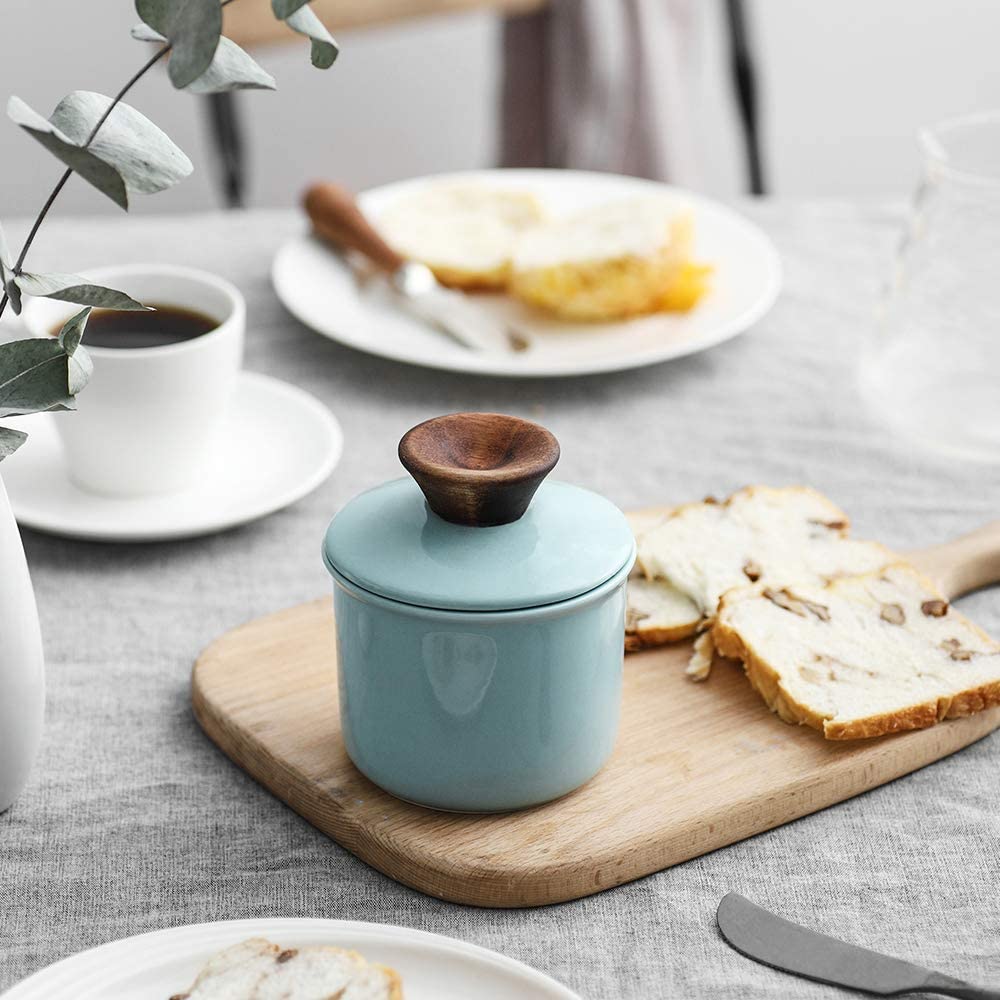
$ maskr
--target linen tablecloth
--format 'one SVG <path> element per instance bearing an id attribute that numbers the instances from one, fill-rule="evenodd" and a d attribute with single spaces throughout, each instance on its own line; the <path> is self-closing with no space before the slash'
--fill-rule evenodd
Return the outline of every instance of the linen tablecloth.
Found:
<path id="1" fill-rule="evenodd" d="M 270 260 L 282 240 L 303 226 L 293 212 L 102 220 L 54 220 L 43 232 L 32 265 L 60 271 L 144 259 L 207 267 L 237 283 L 249 301 L 247 367 L 297 383 L 327 403 L 344 425 L 347 449 L 332 478 L 307 499 L 258 523 L 212 537 L 165 544 L 103 545 L 24 533 L 48 654 L 49 701 L 44 748 L 25 794 L 0 821 L 0 990 L 60 957 L 122 936 L 185 923 L 257 916 L 313 916 L 394 923 L 466 939 L 535 965 L 590 998 L 833 998 L 841 993 L 763 968 L 730 951 L 714 929 L 714 907 L 733 889 L 802 923 L 971 979 L 1000 981 L 1000 810 L 997 806 L 1000 737 L 990 736 L 957 755 L 841 805 L 623 887 L 572 903 L 531 910 L 481 910 L 436 901 L 384 878 L 318 832 L 231 764 L 200 732 L 189 707 L 189 671 L 198 651 L 217 635 L 252 618 L 326 593 L 329 580 L 319 558 L 319 538 L 330 516 L 356 492 L 400 474 L 394 446 L 405 429 L 430 415 L 465 409 L 507 411 L 543 421 L 562 442 L 559 476 L 594 488 L 626 508 L 723 494 L 746 483 L 811 483 L 841 503 L 854 518 L 856 533 L 904 549 L 947 539 L 997 517 L 1000 471 L 915 452 L 869 417 L 855 391 L 854 368 L 903 217 L 900 205 L 778 202 L 743 206 L 776 239 L 785 264 L 785 288 L 777 305 L 752 333 L 703 354 L 639 371 L 566 380 L 508 381 L 419 370 L 354 352 L 311 333 L 282 310 L 269 285 Z M 1000 603 L 994 590 L 962 602 L 981 625 L 1000 634 Z"/>

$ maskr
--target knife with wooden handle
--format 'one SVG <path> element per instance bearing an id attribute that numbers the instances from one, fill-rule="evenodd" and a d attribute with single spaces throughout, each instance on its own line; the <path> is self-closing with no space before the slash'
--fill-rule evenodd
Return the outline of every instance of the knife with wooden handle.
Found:
<path id="1" fill-rule="evenodd" d="M 773 914 L 736 893 L 728 893 L 717 909 L 717 923 L 723 937 L 736 951 L 760 963 L 794 975 L 832 985 L 841 986 L 883 996 L 894 996 L 915 993 L 930 993 L 967 1000 L 1000 1000 L 1000 991 L 975 986 L 961 980 L 815 932 Z"/>
<path id="2" fill-rule="evenodd" d="M 306 191 L 303 203 L 317 236 L 338 249 L 351 250 L 362 255 L 386 276 L 398 299 L 410 313 L 472 350 L 514 352 L 525 351 L 531 344 L 527 337 L 468 301 L 464 295 L 441 285 L 427 265 L 404 258 L 387 243 L 364 215 L 353 196 L 341 186 L 331 183 L 317 183 Z"/>

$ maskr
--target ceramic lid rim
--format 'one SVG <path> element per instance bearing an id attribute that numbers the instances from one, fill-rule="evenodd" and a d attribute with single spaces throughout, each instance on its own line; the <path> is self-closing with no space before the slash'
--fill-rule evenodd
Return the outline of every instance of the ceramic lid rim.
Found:
<path id="1" fill-rule="evenodd" d="M 413 481 L 402 477 L 361 493 L 342 508 L 329 524 L 321 547 L 325 567 L 368 593 L 411 607 L 453 611 L 503 612 L 557 604 L 582 595 L 607 582 L 635 559 L 636 542 L 625 516 L 610 500 L 582 487 L 550 480 L 543 484 L 521 522 L 486 528 L 451 525 L 431 513 Z M 475 536 L 462 537 L 464 533 L 483 533 L 481 546 Z"/>
<path id="2" fill-rule="evenodd" d="M 457 608 L 426 604 L 416 604 L 373 591 L 342 572 L 328 560 L 324 546 L 323 563 L 335 583 L 340 583 L 345 590 L 349 587 L 361 592 L 365 597 L 413 611 L 468 617 L 470 621 L 478 617 L 490 618 L 509 615 L 514 616 L 524 613 L 557 610 L 563 607 L 595 596 L 619 577 L 630 572 L 635 562 L 637 548 L 634 544 L 630 557 L 614 572 L 607 578 L 594 586 L 570 597 L 545 603 L 495 609 L 471 608 Z"/>

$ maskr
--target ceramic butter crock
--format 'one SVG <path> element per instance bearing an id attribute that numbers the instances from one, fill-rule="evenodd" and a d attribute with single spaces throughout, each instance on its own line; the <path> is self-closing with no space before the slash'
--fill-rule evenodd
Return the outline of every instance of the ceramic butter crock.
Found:
<path id="1" fill-rule="evenodd" d="M 500 811 L 532 806 L 568 793 L 593 777 L 610 755 L 618 728 L 622 677 L 626 579 L 635 557 L 635 543 L 623 514 L 607 500 L 578 486 L 543 480 L 559 458 L 558 444 L 549 432 L 534 423 L 498 414 L 465 413 L 438 418 L 415 427 L 401 441 L 398 454 L 413 478 L 392 481 L 356 497 L 333 519 L 324 538 L 323 559 L 333 578 L 342 728 L 348 754 L 362 773 L 391 794 L 423 805 L 455 811 Z"/>

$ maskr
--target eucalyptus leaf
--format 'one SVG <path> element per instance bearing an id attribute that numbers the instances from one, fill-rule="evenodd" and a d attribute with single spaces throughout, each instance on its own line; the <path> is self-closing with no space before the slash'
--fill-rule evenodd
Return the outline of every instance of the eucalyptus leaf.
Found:
<path id="1" fill-rule="evenodd" d="M 14 279 L 21 292 L 32 296 L 48 298 L 101 308 L 126 311 L 148 310 L 148 308 L 123 292 L 91 283 L 84 277 L 68 274 L 44 274 L 23 272 Z"/>
<path id="2" fill-rule="evenodd" d="M 328 69 L 336 60 L 339 50 L 333 37 L 308 5 L 304 5 L 283 20 L 293 31 L 311 38 L 311 61 L 314 66 L 321 69 Z"/>
<path id="3" fill-rule="evenodd" d="M 130 193 L 153 194 L 171 187 L 191 174 L 193 166 L 188 157 L 150 120 L 127 104 L 118 102 L 88 148 L 100 158 L 116 169 L 124 180 Z M 74 91 L 60 102 L 51 116 L 52 123 L 80 145 L 84 143 L 111 103 L 111 99 L 98 93 L 83 91 Z"/>
<path id="4" fill-rule="evenodd" d="M 11 272 L 13 271 L 13 259 L 8 246 L 2 225 L 0 225 L 0 266 Z"/>
<path id="5" fill-rule="evenodd" d="M 15 314 L 20 314 L 21 308 L 21 293 L 15 281 L 13 260 L 8 247 L 2 226 L 0 226 L 0 294 L 6 293 Z"/>
<path id="6" fill-rule="evenodd" d="M 189 92 L 197 94 L 210 94 L 245 89 L 258 89 L 275 90 L 277 85 L 273 77 L 256 62 L 252 57 L 233 41 L 224 36 L 220 40 L 213 59 L 208 69 L 185 89 Z"/>
<path id="7" fill-rule="evenodd" d="M 310 1 L 308 0 L 272 0 L 271 5 L 274 16 L 280 20 L 285 20 Z"/>
<path id="8" fill-rule="evenodd" d="M 147 42 L 167 43 L 167 38 L 144 23 L 139 23 L 132 28 L 130 33 L 134 39 Z"/>
<path id="9" fill-rule="evenodd" d="M 24 432 L 10 428 L 0 426 L 0 461 L 14 453 L 24 442 L 28 438 Z"/>
<path id="10" fill-rule="evenodd" d="M 70 167 L 126 210 L 131 193 L 152 194 L 172 186 L 190 174 L 193 168 L 189 159 L 158 127 L 129 105 L 122 103 L 116 105 L 87 149 L 85 145 L 93 130 L 111 103 L 110 98 L 94 92 L 74 91 L 60 101 L 48 121 L 15 96 L 8 105 L 9 116 Z"/>
<path id="11" fill-rule="evenodd" d="M 128 209 L 128 196 L 124 180 L 116 168 L 105 162 L 93 150 L 83 148 L 19 98 L 13 96 L 8 100 L 7 115 L 17 124 L 23 128 L 67 166 L 124 209 Z"/>
<path id="12" fill-rule="evenodd" d="M 174 86 L 179 89 L 185 88 L 207 71 L 215 55 L 222 32 L 222 12 L 219 0 L 136 0 L 135 9 L 144 23 L 166 37 L 172 47 L 167 71 Z"/>
<path id="13" fill-rule="evenodd" d="M 58 342 L 68 356 L 68 371 L 67 376 L 69 392 L 73 397 L 85 387 L 93 372 L 93 362 L 88 353 L 81 343 L 86 324 L 92 308 L 88 307 L 76 314 L 66 321 L 60 331 Z"/>
<path id="14" fill-rule="evenodd" d="M 54 410 L 67 410 L 76 407 L 72 396 L 85 384 L 89 359 L 85 354 L 82 362 L 71 356 L 60 339 L 47 337 L 8 342 L 0 345 L 0 418 Z M 73 355 L 80 354 L 80 348 L 74 347 Z"/>
<path id="15" fill-rule="evenodd" d="M 274 90 L 278 87 L 273 77 L 266 71 L 244 50 L 229 38 L 222 36 L 208 70 L 184 89 L 191 93 L 200 94 L 217 93 L 242 89 L 263 89 Z M 130 30 L 134 39 L 149 42 L 167 42 L 166 38 L 144 24 L 138 24 Z"/>

